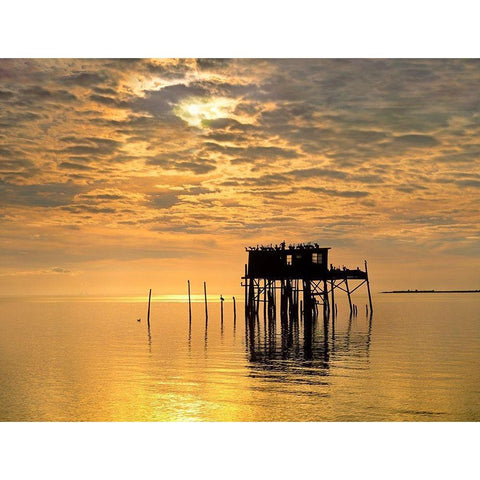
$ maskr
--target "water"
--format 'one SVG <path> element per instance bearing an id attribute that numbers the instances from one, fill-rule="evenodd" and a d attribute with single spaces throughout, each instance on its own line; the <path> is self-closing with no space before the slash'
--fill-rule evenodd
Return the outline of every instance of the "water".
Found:
<path id="1" fill-rule="evenodd" d="M 478 421 L 480 417 L 480 294 L 381 295 L 375 297 L 375 312 L 371 322 L 365 314 L 363 298 L 358 300 L 359 314 L 350 320 L 346 305 L 340 304 L 336 322 L 316 321 L 311 346 L 303 339 L 303 324 L 282 330 L 280 321 L 265 334 L 263 316 L 247 340 L 241 301 L 237 301 L 237 321 L 234 327 L 231 303 L 225 302 L 225 321 L 221 328 L 219 303 L 210 303 L 208 326 L 205 330 L 204 304 L 194 302 L 192 326 L 189 330 L 188 304 L 159 302 L 152 303 L 151 331 L 149 337 L 145 317 L 147 304 L 120 299 L 77 301 L 4 299 L 0 301 L 0 420 L 5 421 Z"/>

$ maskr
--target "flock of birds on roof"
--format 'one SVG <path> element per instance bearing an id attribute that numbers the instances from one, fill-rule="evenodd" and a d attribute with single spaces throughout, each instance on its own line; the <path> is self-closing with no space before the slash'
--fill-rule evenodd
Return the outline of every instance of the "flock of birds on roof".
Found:
<path id="1" fill-rule="evenodd" d="M 250 247 L 245 247 L 245 251 L 278 251 L 285 250 L 287 247 L 285 242 L 283 242 L 279 245 L 272 245 L 274 244 L 266 245 L 258 245 Z M 319 243 L 301 243 L 299 244 L 289 244 L 287 249 L 294 250 L 316 249 L 320 248 Z"/>

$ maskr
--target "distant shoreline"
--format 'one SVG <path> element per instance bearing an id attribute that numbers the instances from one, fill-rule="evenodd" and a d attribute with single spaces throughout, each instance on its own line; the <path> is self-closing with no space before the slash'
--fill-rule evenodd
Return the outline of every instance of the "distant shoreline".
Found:
<path id="1" fill-rule="evenodd" d="M 480 290 L 476 289 L 478 290 L 405 290 L 387 291 L 379 292 L 382 293 L 391 293 L 395 294 L 408 293 L 480 293 Z"/>

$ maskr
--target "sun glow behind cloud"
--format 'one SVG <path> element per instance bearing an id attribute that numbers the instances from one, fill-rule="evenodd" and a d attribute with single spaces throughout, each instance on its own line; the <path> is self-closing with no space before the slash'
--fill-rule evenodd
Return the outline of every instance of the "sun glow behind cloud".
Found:
<path id="1" fill-rule="evenodd" d="M 178 104 L 172 111 L 191 126 L 200 127 L 205 120 L 212 120 L 221 118 L 234 117 L 233 112 L 238 102 L 232 99 L 221 97 L 202 98 L 200 97 L 191 97 L 193 98 L 188 98 Z"/>

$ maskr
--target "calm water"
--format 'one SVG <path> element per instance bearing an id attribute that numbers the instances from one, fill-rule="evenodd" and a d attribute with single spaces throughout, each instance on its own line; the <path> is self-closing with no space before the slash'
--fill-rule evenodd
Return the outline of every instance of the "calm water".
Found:
<path id="1" fill-rule="evenodd" d="M 237 302 L 237 320 L 234 326 L 231 303 L 224 302 L 225 318 L 222 330 L 219 304 L 210 303 L 208 326 L 206 330 L 203 303 L 193 304 L 193 321 L 189 330 L 187 303 L 152 303 L 151 333 L 149 337 L 145 320 L 146 303 L 122 301 L 0 301 L 0 420 L 5 421 L 474 421 L 480 420 L 480 294 L 412 295 L 377 295 L 375 299 L 375 312 L 371 322 L 360 307 L 358 317 L 349 320 L 346 305 L 340 304 L 336 323 L 321 320 L 316 323 L 311 344 L 303 338 L 303 323 L 282 329 L 280 322 L 265 331 L 262 316 L 255 328 L 255 334 L 247 337 L 241 302 Z M 365 305 L 361 298 L 356 304 Z"/>

